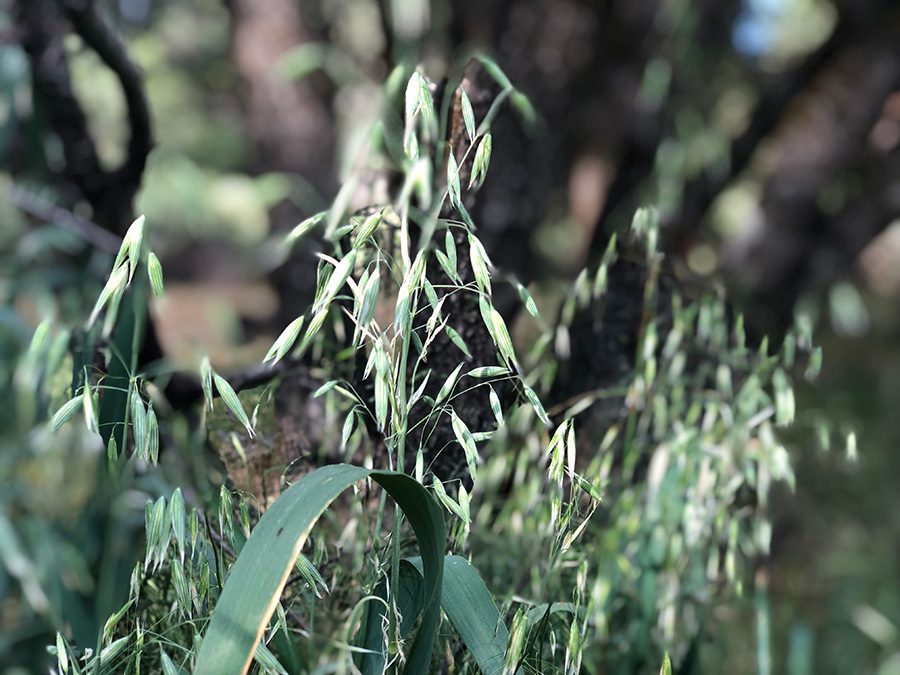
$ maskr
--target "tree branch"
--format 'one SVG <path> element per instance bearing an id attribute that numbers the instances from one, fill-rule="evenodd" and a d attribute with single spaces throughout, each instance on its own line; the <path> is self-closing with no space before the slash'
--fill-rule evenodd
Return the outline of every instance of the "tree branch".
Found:
<path id="1" fill-rule="evenodd" d="M 792 102 L 807 87 L 838 52 L 849 43 L 854 34 L 849 25 L 842 20 L 823 44 L 805 58 L 803 62 L 774 81 L 764 92 L 752 115 L 749 127 L 732 143 L 727 169 L 713 176 L 704 171 L 684 186 L 682 207 L 675 220 L 667 224 L 664 233 L 667 250 L 679 250 L 688 236 L 699 227 L 712 204 L 718 196 L 748 165 L 760 143 L 775 130 Z"/>
<path id="2" fill-rule="evenodd" d="M 118 199 L 130 205 L 139 186 L 148 156 L 154 145 L 153 141 L 150 111 L 143 85 L 141 73 L 129 56 L 122 42 L 99 14 L 93 0 L 61 0 L 67 17 L 78 34 L 118 78 L 126 101 L 130 135 L 126 160 L 119 168 L 106 176 L 106 193 L 114 190 L 120 195 Z M 122 233 L 130 223 L 130 218 L 125 218 L 116 229 Z"/>
<path id="3" fill-rule="evenodd" d="M 91 0 L 63 0 L 66 14 L 75 29 L 89 47 L 94 50 L 108 68 L 114 72 L 120 82 L 127 106 L 130 132 L 127 158 L 123 166 L 116 170 L 112 178 L 115 182 L 124 181 L 129 184 L 139 184 L 149 154 L 153 147 L 153 142 L 150 111 L 139 69 L 130 58 L 123 44 L 112 30 L 105 23 Z"/>
<path id="4" fill-rule="evenodd" d="M 14 183 L 4 186 L 3 193 L 5 198 L 22 212 L 47 223 L 52 223 L 75 234 L 85 241 L 98 249 L 114 254 L 118 251 L 122 241 L 119 237 L 91 221 L 86 219 L 39 196 Z"/>

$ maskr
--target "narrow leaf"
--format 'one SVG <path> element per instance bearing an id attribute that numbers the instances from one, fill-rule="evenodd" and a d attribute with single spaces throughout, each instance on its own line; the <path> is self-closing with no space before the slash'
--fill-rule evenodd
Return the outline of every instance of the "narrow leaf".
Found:
<path id="1" fill-rule="evenodd" d="M 287 241 L 292 244 L 304 236 L 322 221 L 328 213 L 328 211 L 322 211 L 306 219 L 301 222 L 291 230 L 287 237 Z"/>
<path id="2" fill-rule="evenodd" d="M 498 347 L 502 356 L 506 359 L 509 364 L 515 364 L 516 358 L 513 345 L 504 320 L 498 311 L 492 307 L 491 310 L 491 322 L 493 329 L 493 333 L 497 342 Z"/>
<path id="3" fill-rule="evenodd" d="M 460 334 L 451 326 L 447 325 L 444 329 L 453 344 L 459 348 L 467 357 L 471 359 L 472 355 Z"/>
<path id="4" fill-rule="evenodd" d="M 448 192 L 451 202 L 454 206 L 458 206 L 461 202 L 460 197 L 461 191 L 458 165 L 452 149 L 448 155 L 447 172 L 447 178 Z"/>
<path id="5" fill-rule="evenodd" d="M 475 122 L 474 113 L 471 102 L 464 88 L 460 86 L 460 99 L 464 122 L 469 139 L 473 141 L 475 137 Z"/>
<path id="6" fill-rule="evenodd" d="M 460 372 L 464 364 L 460 363 L 448 377 L 440 389 L 435 400 L 435 405 L 440 404 L 452 391 L 455 385 Z"/>
<path id="7" fill-rule="evenodd" d="M 243 408 L 238 396 L 232 387 L 226 380 L 216 373 L 212 373 L 216 388 L 222 400 L 228 408 L 245 428 L 251 439 L 254 435 L 254 431 L 247 415 Z"/>
<path id="8" fill-rule="evenodd" d="M 125 266 L 121 266 L 112 273 L 107 281 L 98 298 L 92 311 L 87 323 L 88 329 L 94 324 L 98 316 L 113 294 L 123 291 L 127 282 L 128 272 Z"/>
<path id="9" fill-rule="evenodd" d="M 164 295 L 164 290 L 163 271 L 161 263 L 155 253 L 150 252 L 148 256 L 147 267 L 148 275 L 153 293 L 156 297 L 160 297 Z"/>
<path id="10" fill-rule="evenodd" d="M 205 399 L 211 411 L 213 407 L 213 396 L 212 385 L 213 371 L 210 363 L 208 357 L 203 357 L 200 367 L 200 374 L 202 387 Z"/>
<path id="11" fill-rule="evenodd" d="M 302 328 L 305 318 L 303 314 L 292 321 L 282 332 L 272 345 L 263 360 L 264 362 L 278 363 L 284 356 L 293 346 Z"/>
<path id="12" fill-rule="evenodd" d="M 74 415 L 83 405 L 83 393 L 69 400 L 59 408 L 53 416 L 49 423 L 49 428 L 51 432 L 56 432 L 71 419 Z"/>
<path id="13" fill-rule="evenodd" d="M 451 425 L 457 440 L 464 451 L 469 472 L 473 479 L 475 478 L 479 459 L 475 442 L 470 431 L 464 421 L 456 414 L 455 410 L 451 410 Z"/>
<path id="14" fill-rule="evenodd" d="M 486 366 L 474 368 L 466 374 L 471 377 L 480 378 L 496 377 L 508 375 L 510 371 L 507 368 L 499 366 Z"/>
<path id="15" fill-rule="evenodd" d="M 123 247 L 127 242 L 128 248 L 127 255 L 129 262 L 129 270 L 128 283 L 130 283 L 137 266 L 140 260 L 140 255 L 144 234 L 144 230 L 145 216 L 140 215 L 132 224 L 127 231 L 123 241 Z"/>
<path id="16" fill-rule="evenodd" d="M 417 537 L 423 560 L 424 584 L 423 612 L 415 639 L 406 657 L 405 673 L 428 673 L 440 616 L 440 603 L 444 561 L 445 528 L 441 509 L 423 486 L 410 477 L 396 472 L 374 471 L 347 465 L 333 465 L 317 469 L 289 488 L 266 510 L 234 564 L 215 608 L 199 651 L 194 672 L 198 675 L 228 675 L 247 672 L 258 644 L 275 610 L 282 591 L 296 560 L 314 524 L 325 509 L 339 494 L 359 480 L 370 476 L 384 487 L 405 513 Z"/>
<path id="17" fill-rule="evenodd" d="M 480 289 L 490 294 L 491 290 L 490 277 L 490 273 L 488 267 L 488 258 L 479 240 L 470 234 L 468 238 L 470 246 L 469 253 L 475 279 Z"/>
<path id="18" fill-rule="evenodd" d="M 473 161 L 469 185 L 470 188 L 477 187 L 483 184 L 487 174 L 490 162 L 492 147 L 492 135 L 489 133 L 485 133 L 476 149 Z"/>
<path id="19" fill-rule="evenodd" d="M 89 430 L 95 433 L 99 433 L 98 409 L 97 405 L 96 396 L 90 385 L 90 381 L 87 375 L 87 370 L 85 367 L 85 384 L 82 398 L 83 408 L 83 412 L 86 425 Z"/>

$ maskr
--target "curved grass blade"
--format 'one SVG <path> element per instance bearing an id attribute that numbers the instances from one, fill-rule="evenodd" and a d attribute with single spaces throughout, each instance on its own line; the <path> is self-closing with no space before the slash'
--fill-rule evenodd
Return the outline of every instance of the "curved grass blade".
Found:
<path id="1" fill-rule="evenodd" d="M 488 589 L 477 570 L 464 557 L 450 555 L 445 557 L 443 584 L 441 599 L 442 608 L 484 675 L 499 675 L 503 672 L 504 660 L 509 633 Z M 421 572 L 423 565 L 421 558 L 409 558 L 410 562 Z"/>
<path id="2" fill-rule="evenodd" d="M 368 651 L 357 654 L 354 659 L 356 666 L 363 675 L 380 675 L 384 672 L 387 661 L 387 654 L 383 626 L 385 617 L 387 597 L 387 577 L 383 577 L 377 585 L 373 595 L 385 602 L 368 602 L 364 620 L 357 635 L 356 645 Z M 399 628 L 401 638 L 407 638 L 424 605 L 422 573 L 412 564 L 405 559 L 400 561 L 398 583 L 395 598 L 397 610 L 401 618 Z"/>
<path id="3" fill-rule="evenodd" d="M 444 564 L 445 528 L 442 512 L 424 487 L 408 475 L 387 471 L 378 471 L 342 464 L 323 467 L 309 474 L 283 493 L 265 513 L 251 534 L 229 575 L 222 594 L 214 611 L 197 659 L 195 673 L 199 675 L 228 675 L 232 673 L 246 673 L 250 666 L 254 652 L 277 605 L 282 591 L 297 558 L 314 524 L 331 502 L 344 490 L 360 480 L 370 477 L 380 483 L 404 512 L 418 539 L 423 562 L 424 580 L 424 609 L 416 638 L 408 654 L 405 673 L 427 673 L 434 646 L 440 614 L 441 584 Z"/>

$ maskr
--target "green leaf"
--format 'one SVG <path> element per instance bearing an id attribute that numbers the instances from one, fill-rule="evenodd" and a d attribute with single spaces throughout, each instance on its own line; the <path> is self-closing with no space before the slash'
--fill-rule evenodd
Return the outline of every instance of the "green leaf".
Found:
<path id="1" fill-rule="evenodd" d="M 503 426 L 504 420 L 501 403 L 493 387 L 489 387 L 489 397 L 491 408 L 495 418 L 498 427 Z"/>
<path id="2" fill-rule="evenodd" d="M 57 632 L 56 639 L 56 643 L 57 661 L 62 673 L 67 674 L 69 665 L 67 647 L 61 634 Z"/>
<path id="3" fill-rule="evenodd" d="M 378 428 L 383 431 L 386 427 L 388 414 L 389 395 L 389 391 L 387 375 L 379 371 L 376 374 L 374 396 L 375 394 L 376 421 Z"/>
<path id="4" fill-rule="evenodd" d="M 481 378 L 496 377 L 508 375 L 510 371 L 507 368 L 499 366 L 486 366 L 482 367 L 478 367 L 471 370 L 467 373 L 468 376 L 476 378 Z"/>
<path id="5" fill-rule="evenodd" d="M 217 373 L 213 373 L 214 382 L 221 398 L 228 408 L 245 428 L 251 438 L 254 436 L 254 431 L 247 415 L 236 393 L 229 383 Z"/>
<path id="6" fill-rule="evenodd" d="M 160 642 L 160 659 L 163 675 L 186 675 L 186 671 L 175 664 L 165 651 Z"/>
<path id="7" fill-rule="evenodd" d="M 465 513 L 461 506 L 447 494 L 442 482 L 435 476 L 433 476 L 432 484 L 435 494 L 440 502 L 452 513 L 465 522 L 466 518 Z"/>
<path id="8" fill-rule="evenodd" d="M 420 81 L 422 77 L 418 71 L 415 70 L 408 81 L 405 93 L 404 117 L 407 131 L 408 134 L 413 127 L 414 118 L 418 111 L 420 103 Z"/>
<path id="9" fill-rule="evenodd" d="M 452 149 L 448 155 L 447 172 L 447 179 L 448 193 L 452 204 L 457 207 L 461 204 L 461 190 L 458 165 Z"/>
<path id="10" fill-rule="evenodd" d="M 241 552 L 231 571 L 214 611 L 196 661 L 195 675 L 228 675 L 247 672 L 258 644 L 274 612 L 282 591 L 297 558 L 314 524 L 331 502 L 344 490 L 362 479 L 370 477 L 382 485 L 405 513 L 417 537 L 422 555 L 425 587 L 422 618 L 413 644 L 406 656 L 405 673 L 428 673 L 440 616 L 440 603 L 444 561 L 445 527 L 441 509 L 423 486 L 407 475 L 388 471 L 375 471 L 343 464 L 322 467 L 305 476 L 281 495 L 263 515 Z"/>
<path id="11" fill-rule="evenodd" d="M 474 141 L 475 135 L 475 122 L 474 113 L 470 99 L 464 89 L 460 85 L 460 99 L 464 122 L 470 141 Z"/>
<path id="12" fill-rule="evenodd" d="M 470 188 L 477 187 L 483 184 L 486 177 L 490 162 L 492 149 L 492 135 L 489 133 L 485 133 L 475 151 L 469 185 Z"/>
<path id="13" fill-rule="evenodd" d="M 533 131 L 538 123 L 539 117 L 537 112 L 527 97 L 521 91 L 513 91 L 510 97 L 510 101 L 513 107 L 517 112 L 522 120 L 524 126 Z"/>
<path id="14" fill-rule="evenodd" d="M 521 283 L 516 283 L 518 293 L 526 309 L 533 317 L 537 318 L 539 314 L 538 310 L 533 298 L 527 289 Z"/>
<path id="15" fill-rule="evenodd" d="M 453 344 L 459 348 L 467 357 L 471 359 L 472 355 L 461 335 L 450 325 L 445 326 L 445 331 Z"/>
<path id="16" fill-rule="evenodd" d="M 304 220 L 294 227 L 287 236 L 287 241 L 292 244 L 304 236 L 308 233 L 323 220 L 328 213 L 328 211 L 322 211 Z"/>
<path id="17" fill-rule="evenodd" d="M 491 58 L 483 54 L 476 55 L 476 57 L 482 64 L 487 72 L 497 83 L 502 89 L 512 88 L 512 83 L 497 63 Z"/>
<path id="18" fill-rule="evenodd" d="M 314 304 L 313 311 L 317 312 L 327 307 L 344 284 L 352 271 L 355 261 L 356 251 L 352 251 L 340 260 L 329 278 L 321 297 Z"/>
<path id="19" fill-rule="evenodd" d="M 350 411 L 345 419 L 342 429 L 341 442 L 341 449 L 345 448 L 355 427 L 356 419 L 355 409 Z"/>
<path id="20" fill-rule="evenodd" d="M 146 459 L 148 456 L 147 452 L 149 447 L 148 427 L 147 414 L 136 382 L 132 388 L 131 397 L 131 414 L 135 446 L 134 451 L 135 456 L 140 459 Z"/>
<path id="21" fill-rule="evenodd" d="M 477 470 L 477 464 L 479 459 L 474 439 L 468 427 L 462 419 L 458 417 L 455 410 L 451 410 L 451 425 L 457 440 L 464 451 L 469 472 L 474 481 Z"/>
<path id="22" fill-rule="evenodd" d="M 460 278 L 454 263 L 442 252 L 437 249 L 434 253 L 441 267 L 450 279 L 460 282 Z"/>
<path id="23" fill-rule="evenodd" d="M 477 570 L 465 558 L 450 555 L 445 558 L 441 604 L 454 629 L 463 641 L 484 675 L 499 675 L 503 672 L 504 658 L 508 637 L 508 630 L 487 587 Z M 424 568 L 421 559 L 416 557 L 408 560 L 420 571 Z"/>
<path id="24" fill-rule="evenodd" d="M 144 232 L 145 216 L 141 215 L 132 224 L 127 231 L 123 241 L 123 245 L 127 242 L 128 246 L 129 272 L 128 282 L 130 283 L 137 266 L 140 260 L 140 254 L 143 241 Z"/>
<path id="25" fill-rule="evenodd" d="M 501 355 L 506 359 L 507 363 L 511 365 L 516 363 L 516 358 L 514 348 L 508 331 L 505 323 L 501 315 L 495 308 L 491 307 L 490 313 L 490 317 L 494 335 Z"/>
<path id="26" fill-rule="evenodd" d="M 470 234 L 468 237 L 470 247 L 469 251 L 470 261 L 472 266 L 475 279 L 480 289 L 490 294 L 491 290 L 490 275 L 487 255 L 480 241 Z"/>
<path id="27" fill-rule="evenodd" d="M 377 304 L 378 297 L 380 290 L 380 270 L 376 269 L 374 273 L 369 277 L 362 292 L 363 298 L 358 320 L 359 325 L 365 327 L 371 321 L 374 316 Z"/>
<path id="28" fill-rule="evenodd" d="M 92 311 L 87 323 L 89 329 L 95 322 L 103 308 L 114 294 L 120 294 L 124 289 L 126 285 L 128 276 L 128 271 L 125 266 L 122 266 L 113 271 L 106 283 L 99 296 Z"/>
<path id="29" fill-rule="evenodd" d="M 51 432 L 56 432 L 71 419 L 83 404 L 82 398 L 84 394 L 80 394 L 69 400 L 59 408 L 53 416 L 49 423 L 49 428 Z"/>
<path id="30" fill-rule="evenodd" d="M 160 297 L 164 295 L 164 287 L 162 266 L 157 256 L 151 251 L 148 256 L 147 267 L 148 275 L 153 293 L 156 297 Z"/>
<path id="31" fill-rule="evenodd" d="M 456 269 L 457 263 L 457 256 L 455 240 L 449 226 L 445 234 L 445 246 L 446 256 L 449 262 L 451 268 Z"/>
<path id="32" fill-rule="evenodd" d="M 264 363 L 271 361 L 274 364 L 281 360 L 284 356 L 293 346 L 302 328 L 305 318 L 303 314 L 292 321 L 282 332 L 270 348 L 263 360 Z"/>
<path id="33" fill-rule="evenodd" d="M 171 530 L 174 535 L 179 552 L 180 559 L 183 563 L 185 556 L 186 532 L 186 516 L 184 498 L 180 487 L 174 491 L 169 504 L 169 511 L 171 523 Z"/>
<path id="34" fill-rule="evenodd" d="M 660 675 L 672 675 L 673 670 L 671 660 L 667 651 L 664 656 L 660 671 Z"/>
<path id="35" fill-rule="evenodd" d="M 204 397 L 211 411 L 213 407 L 213 394 L 212 387 L 213 371 L 208 357 L 204 356 L 201 362 L 200 369 L 200 375 Z"/>
<path id="36" fill-rule="evenodd" d="M 135 602 L 136 601 L 132 598 L 125 603 L 121 608 L 110 616 L 104 625 L 102 636 L 104 641 L 110 641 L 114 635 L 115 629 L 119 622 L 125 615 Z"/>
<path id="37" fill-rule="evenodd" d="M 110 434 L 107 446 L 107 465 L 111 475 L 114 471 L 118 460 L 118 450 L 117 443 L 114 436 Z"/>
<path id="38" fill-rule="evenodd" d="M 84 369 L 84 378 L 85 384 L 82 399 L 84 417 L 87 428 L 94 433 L 99 433 L 98 407 L 97 406 L 96 395 L 93 391 L 90 385 L 90 381 L 87 374 L 87 368 Z"/>
<path id="39" fill-rule="evenodd" d="M 305 556 L 301 553 L 299 554 L 295 564 L 295 568 L 314 592 L 317 598 L 322 598 L 321 589 L 326 594 L 330 593 L 327 583 L 313 563 Z"/>
<path id="40" fill-rule="evenodd" d="M 366 614 L 355 643 L 365 651 L 355 656 L 357 666 L 363 675 L 383 675 L 387 661 L 387 652 L 383 627 L 387 603 L 387 577 L 382 577 L 372 594 L 366 598 Z M 401 559 L 399 566 L 398 588 L 393 598 L 400 618 L 399 629 L 401 638 L 406 638 L 410 633 L 424 606 L 424 586 L 421 573 L 407 559 Z"/>
<path id="41" fill-rule="evenodd" d="M 440 404 L 452 391 L 456 383 L 457 379 L 464 364 L 460 363 L 451 373 L 445 381 L 438 392 L 437 396 L 435 400 L 435 405 Z"/>
<path id="42" fill-rule="evenodd" d="M 523 383 L 523 389 L 526 397 L 531 404 L 538 416 L 545 425 L 550 426 L 552 423 L 547 414 L 539 398 L 532 388 L 526 384 Z"/>
<path id="43" fill-rule="evenodd" d="M 368 240 L 378 227 L 383 219 L 383 211 L 379 210 L 367 217 L 360 226 L 357 232 L 355 246 L 358 246 Z"/>
<path id="44" fill-rule="evenodd" d="M 44 318 L 36 328 L 28 348 L 26 358 L 29 362 L 34 363 L 44 351 L 47 345 L 52 322 L 49 318 Z"/>
<path id="45" fill-rule="evenodd" d="M 418 108 L 424 122 L 428 125 L 432 125 L 435 115 L 433 98 L 427 81 L 425 77 L 419 74 L 418 81 Z"/>

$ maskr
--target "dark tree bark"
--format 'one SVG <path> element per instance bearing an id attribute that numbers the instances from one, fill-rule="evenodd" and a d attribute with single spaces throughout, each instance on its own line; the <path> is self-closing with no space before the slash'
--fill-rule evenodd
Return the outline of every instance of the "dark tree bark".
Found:
<path id="1" fill-rule="evenodd" d="M 132 201 L 140 183 L 147 158 L 153 145 L 149 109 L 138 69 L 129 58 L 121 42 L 99 14 L 93 2 L 86 0 L 16 0 L 16 18 L 22 41 L 32 66 L 33 96 L 41 101 L 46 110 L 52 131 L 59 138 L 63 148 L 65 164 L 62 178 L 73 185 L 91 207 L 93 221 L 111 232 L 123 234 L 133 219 Z M 70 26 L 115 74 L 122 87 L 128 111 L 130 134 L 126 158 L 121 166 L 111 171 L 102 167 L 81 106 L 72 89 L 64 41 Z"/>

